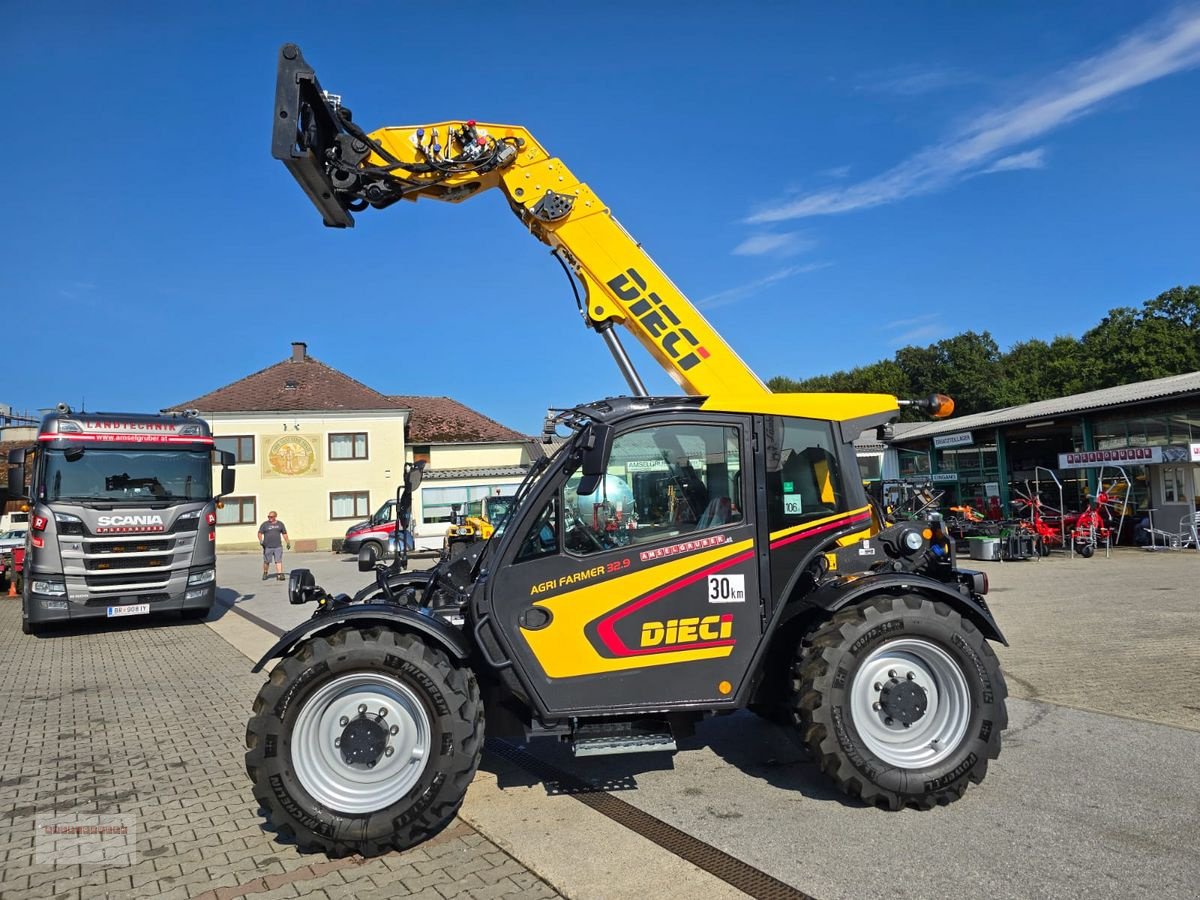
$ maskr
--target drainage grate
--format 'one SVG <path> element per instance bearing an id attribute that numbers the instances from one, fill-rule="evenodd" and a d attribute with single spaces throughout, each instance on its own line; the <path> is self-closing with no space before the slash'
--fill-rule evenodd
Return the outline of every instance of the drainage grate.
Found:
<path id="1" fill-rule="evenodd" d="M 815 900 L 811 896 L 680 830 L 604 791 L 593 787 L 582 780 L 502 740 L 492 738 L 486 740 L 486 750 L 513 763 L 545 780 L 559 782 L 564 793 L 568 793 L 589 807 L 686 861 L 759 900 Z"/>

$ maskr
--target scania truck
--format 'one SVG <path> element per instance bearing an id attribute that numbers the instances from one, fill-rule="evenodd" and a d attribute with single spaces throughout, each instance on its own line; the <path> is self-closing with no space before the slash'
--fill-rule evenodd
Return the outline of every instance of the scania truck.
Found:
<path id="1" fill-rule="evenodd" d="M 24 499 L 31 505 L 22 598 L 22 630 L 26 635 L 49 623 L 177 611 L 185 617 L 204 617 L 215 599 L 216 502 L 234 489 L 233 454 L 215 449 L 210 426 L 192 411 L 174 414 L 77 413 L 63 403 L 41 421 L 36 448 L 11 450 L 8 459 L 8 497 Z M 220 493 L 213 492 L 213 468 L 220 464 Z"/>

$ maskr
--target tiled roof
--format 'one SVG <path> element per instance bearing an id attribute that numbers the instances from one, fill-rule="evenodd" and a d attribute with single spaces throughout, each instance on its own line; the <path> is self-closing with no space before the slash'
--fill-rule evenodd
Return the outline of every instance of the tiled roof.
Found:
<path id="1" fill-rule="evenodd" d="M 923 423 L 918 427 L 896 436 L 898 442 L 928 438 L 938 435 L 1050 418 L 1057 416 L 1112 408 L 1159 399 L 1200 393 L 1200 371 L 1197 371 L 1027 404 L 930 423 Z"/>
<path id="2" fill-rule="evenodd" d="M 501 441 L 528 441 L 527 437 L 510 429 L 448 397 L 427 397 L 403 395 L 395 395 L 387 398 L 395 407 L 411 409 L 412 413 L 408 425 L 407 443 L 412 444 L 428 444 Z"/>
<path id="3" fill-rule="evenodd" d="M 229 412 L 376 410 L 399 409 L 402 405 L 333 368 L 307 355 L 305 345 L 295 343 L 292 357 L 197 398 L 165 408 L 171 410 L 194 408 L 202 413 Z"/>

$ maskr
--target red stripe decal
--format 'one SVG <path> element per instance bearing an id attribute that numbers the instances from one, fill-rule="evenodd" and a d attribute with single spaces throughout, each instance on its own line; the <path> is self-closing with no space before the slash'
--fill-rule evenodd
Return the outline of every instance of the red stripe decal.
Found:
<path id="1" fill-rule="evenodd" d="M 599 635 L 606 648 L 616 656 L 622 657 L 734 645 L 737 639 L 728 639 L 654 648 L 636 649 L 628 647 L 615 632 L 615 626 L 618 621 L 651 604 L 707 576 L 752 558 L 755 552 L 751 550 L 685 576 L 634 602 L 625 608 L 609 615 L 601 620 L 597 627 Z"/>
<path id="2" fill-rule="evenodd" d="M 871 515 L 869 510 L 850 517 L 834 521 L 787 536 L 771 543 L 769 547 L 773 550 L 799 540 L 830 531 L 870 520 Z"/>

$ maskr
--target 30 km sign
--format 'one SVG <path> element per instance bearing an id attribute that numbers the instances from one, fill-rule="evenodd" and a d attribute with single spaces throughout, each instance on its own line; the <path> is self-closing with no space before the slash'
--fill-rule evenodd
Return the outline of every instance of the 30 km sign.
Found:
<path id="1" fill-rule="evenodd" d="M 745 601 L 745 576 L 741 574 L 729 574 L 727 575 L 712 575 L 708 577 L 708 598 L 710 603 L 736 603 Z"/>

